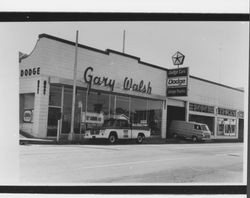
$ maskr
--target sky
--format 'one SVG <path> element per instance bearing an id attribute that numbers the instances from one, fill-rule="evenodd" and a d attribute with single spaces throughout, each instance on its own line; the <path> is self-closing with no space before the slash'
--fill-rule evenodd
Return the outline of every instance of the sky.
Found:
<path id="1" fill-rule="evenodd" d="M 0 30 L 5 36 L 0 39 L 1 43 L 6 44 L 11 40 L 16 44 L 16 52 L 20 51 L 29 54 L 35 46 L 39 34 L 44 33 L 68 40 L 75 41 L 76 30 L 79 30 L 79 43 L 103 50 L 110 49 L 118 51 L 122 51 L 123 31 L 126 30 L 125 49 L 125 53 L 139 57 L 142 61 L 157 65 L 166 68 L 177 68 L 173 65 L 171 57 L 178 51 L 185 55 L 185 60 L 183 66 L 190 68 L 190 74 L 202 78 L 233 87 L 243 87 L 247 86 L 249 58 L 249 22 L 66 22 L 25 22 L 20 23 L 8 23 L 0 24 Z"/>

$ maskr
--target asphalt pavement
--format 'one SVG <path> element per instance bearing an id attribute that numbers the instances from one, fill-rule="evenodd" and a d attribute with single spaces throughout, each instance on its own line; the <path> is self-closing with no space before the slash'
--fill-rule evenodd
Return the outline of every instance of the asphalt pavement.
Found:
<path id="1" fill-rule="evenodd" d="M 185 183 L 197 184 L 209 183 L 214 184 L 234 184 L 243 182 L 243 143 L 219 143 L 207 144 L 197 143 L 195 144 L 146 144 L 138 145 L 134 144 L 100 145 L 20 145 L 20 180 L 22 184 L 39 184 L 43 185 L 66 184 L 122 184 L 126 183 L 133 184 L 159 184 Z"/>

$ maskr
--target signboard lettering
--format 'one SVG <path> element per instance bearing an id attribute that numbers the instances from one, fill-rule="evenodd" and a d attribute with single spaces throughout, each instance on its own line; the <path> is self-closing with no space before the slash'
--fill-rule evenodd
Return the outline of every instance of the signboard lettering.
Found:
<path id="1" fill-rule="evenodd" d="M 236 117 L 236 110 L 225 109 L 223 108 L 219 108 L 218 107 L 217 112 L 219 115 L 231 116 Z"/>
<path id="2" fill-rule="evenodd" d="M 210 113 L 214 114 L 214 107 L 212 106 L 198 104 L 192 103 L 190 103 L 189 106 L 189 110 L 192 111 L 200 112 L 205 113 Z"/>
<path id="3" fill-rule="evenodd" d="M 84 75 L 84 79 L 87 84 L 88 82 L 90 89 L 92 85 L 92 84 L 97 85 L 102 85 L 107 86 L 111 88 L 111 91 L 113 91 L 115 83 L 115 80 L 110 79 L 106 77 L 93 76 L 91 73 L 94 69 L 91 67 L 89 67 L 85 70 Z"/>
<path id="4" fill-rule="evenodd" d="M 103 124 L 104 120 L 104 116 L 103 114 L 88 112 L 87 111 L 86 116 L 84 112 L 82 115 L 82 122 L 90 123 L 95 124 Z"/>
<path id="5" fill-rule="evenodd" d="M 181 77 L 177 78 L 169 78 L 167 83 L 168 85 L 168 87 L 177 86 L 187 86 L 187 77 Z"/>
<path id="6" fill-rule="evenodd" d="M 20 71 L 20 77 L 29 76 L 41 75 L 40 74 L 40 67 L 35 67 L 37 68 L 22 69 Z"/>
<path id="7" fill-rule="evenodd" d="M 107 77 L 94 76 L 92 73 L 94 70 L 92 67 L 88 67 L 85 71 L 83 77 L 85 82 L 89 85 L 89 89 L 90 89 L 92 85 L 97 85 L 101 86 L 102 85 L 106 87 L 110 87 L 111 91 L 113 91 L 115 86 L 115 80 L 110 79 Z M 142 79 L 139 83 L 135 83 L 132 78 L 125 77 L 124 81 L 123 82 L 123 89 L 126 90 L 130 90 L 143 93 L 150 94 L 151 94 L 152 91 L 151 82 L 145 83 Z"/>
<path id="8" fill-rule="evenodd" d="M 182 87 L 184 88 L 168 88 L 167 91 L 167 96 L 187 96 L 187 87 Z"/>
<path id="9" fill-rule="evenodd" d="M 181 96 L 187 96 L 188 92 L 188 76 L 189 74 L 187 66 L 186 68 L 181 68 L 168 70 L 167 73 L 167 95 L 168 97 Z"/>
<path id="10" fill-rule="evenodd" d="M 188 69 L 186 66 L 185 68 L 181 68 L 168 70 L 167 75 L 168 78 L 172 77 L 187 76 L 188 76 Z"/>
<path id="11" fill-rule="evenodd" d="M 123 85 L 124 90 L 128 90 L 132 89 L 132 91 L 135 91 L 143 93 L 151 94 L 152 88 L 150 85 L 150 82 L 148 82 L 147 86 L 142 79 L 139 84 L 133 83 L 133 79 L 131 77 L 130 80 L 127 76 L 124 80 L 124 87 Z"/>

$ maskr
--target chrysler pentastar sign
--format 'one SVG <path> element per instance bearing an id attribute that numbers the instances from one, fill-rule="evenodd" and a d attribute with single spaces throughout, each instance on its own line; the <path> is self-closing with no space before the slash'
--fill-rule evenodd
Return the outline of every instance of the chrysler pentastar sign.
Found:
<path id="1" fill-rule="evenodd" d="M 172 69 L 167 71 L 167 96 L 170 97 L 183 96 L 187 96 L 188 94 L 188 78 L 189 72 L 188 67 L 184 67 L 186 68 L 182 68 Z"/>

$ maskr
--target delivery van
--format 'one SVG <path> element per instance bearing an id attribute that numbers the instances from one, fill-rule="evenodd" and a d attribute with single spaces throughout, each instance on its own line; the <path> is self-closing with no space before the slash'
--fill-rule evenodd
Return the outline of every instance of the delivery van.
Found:
<path id="1" fill-rule="evenodd" d="M 209 140 L 210 140 L 211 136 L 211 133 L 207 125 L 202 123 L 192 122 L 183 121 L 177 120 L 173 120 L 171 123 L 169 130 L 170 130 L 170 134 L 175 138 L 181 137 L 186 139 L 190 139 L 194 142 Z"/>

